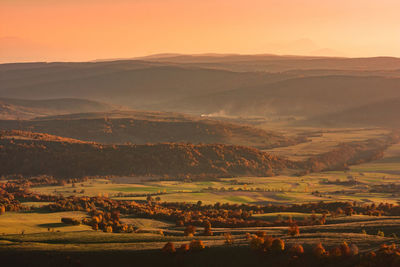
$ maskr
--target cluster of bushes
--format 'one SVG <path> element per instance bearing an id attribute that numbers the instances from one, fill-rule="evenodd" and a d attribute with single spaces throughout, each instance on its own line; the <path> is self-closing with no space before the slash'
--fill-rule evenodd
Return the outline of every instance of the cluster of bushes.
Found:
<path id="1" fill-rule="evenodd" d="M 384 266 L 400 266 L 400 250 L 395 244 L 389 245 L 383 244 L 378 250 L 360 253 L 357 245 L 343 242 L 339 245 L 326 248 L 321 242 L 313 246 L 309 245 L 305 246 L 298 244 L 287 245 L 284 240 L 267 235 L 264 231 L 260 231 L 252 235 L 248 234 L 249 243 L 249 247 L 253 250 L 265 256 L 265 264 L 271 264 L 274 266 L 282 265 L 280 266 L 338 266 L 344 264 L 343 266 L 356 266 L 361 267 Z M 176 253 L 185 253 L 191 251 L 202 251 L 205 247 L 201 240 L 193 240 L 188 244 L 183 244 L 177 248 L 173 242 L 168 242 L 160 249 L 164 252 L 172 255 Z M 226 242 L 227 245 L 232 244 Z"/>
<path id="2" fill-rule="evenodd" d="M 206 223 L 217 227 L 233 227 L 237 228 L 244 227 L 275 226 L 290 226 L 294 224 L 299 226 L 324 224 L 328 213 L 332 216 L 343 215 L 349 216 L 355 213 L 374 215 L 378 211 L 379 214 L 392 215 L 396 215 L 400 214 L 400 205 L 388 204 L 354 206 L 354 203 L 346 202 L 324 203 L 324 202 L 285 206 L 271 205 L 263 207 L 259 206 L 243 205 L 231 205 L 227 204 L 219 205 L 208 205 L 204 206 L 199 204 L 140 202 L 117 200 L 101 197 L 71 197 L 59 199 L 56 203 L 48 205 L 46 208 L 52 211 L 62 211 L 75 210 L 88 212 L 94 209 L 98 209 L 108 212 L 118 211 L 123 214 L 131 214 L 138 217 L 158 219 L 176 222 L 177 226 L 193 226 L 204 227 Z M 295 221 L 289 218 L 284 220 L 266 221 L 256 219 L 252 216 L 254 213 L 283 212 L 291 211 L 294 212 L 310 212 L 311 209 L 312 215 L 302 220 Z M 318 216 L 313 212 L 315 208 L 319 212 L 323 212 L 322 216 Z M 210 229 L 205 229 L 205 234 L 211 235 Z"/>
<path id="3" fill-rule="evenodd" d="M 200 202 L 195 204 L 181 203 L 154 202 L 152 198 L 142 202 L 116 200 L 105 197 L 65 197 L 58 195 L 48 195 L 32 193 L 17 182 L 11 181 L 0 184 L 0 204 L 6 211 L 28 209 L 18 201 L 40 201 L 55 202 L 44 207 L 50 211 L 82 211 L 90 213 L 104 213 L 97 224 L 98 229 L 109 231 L 111 227 L 113 232 L 128 232 L 132 231 L 128 226 L 122 225 L 113 213 L 129 214 L 144 218 L 160 219 L 175 222 L 180 226 L 192 226 L 205 227 L 204 235 L 212 235 L 211 227 L 231 227 L 235 228 L 246 227 L 275 226 L 290 226 L 295 224 L 299 226 L 324 224 L 328 215 L 332 216 L 343 215 L 351 216 L 352 214 L 381 215 L 400 215 L 400 205 L 385 203 L 377 205 L 373 203 L 360 205 L 353 202 L 324 202 L 288 205 L 268 205 L 224 204 L 204 205 Z M 257 218 L 252 215 L 271 212 L 291 212 L 312 213 L 312 215 L 296 221 L 290 218 L 271 221 L 265 221 Z M 96 228 L 92 220 L 88 224 Z M 322 217 L 315 214 L 321 213 Z"/>
<path id="4" fill-rule="evenodd" d="M 323 266 L 343 261 L 354 264 L 356 266 L 364 267 L 373 266 L 400 266 L 400 250 L 395 244 L 389 245 L 384 244 L 376 251 L 367 252 L 360 254 L 358 247 L 354 244 L 350 245 L 344 242 L 338 246 L 334 246 L 329 249 L 325 248 L 321 242 L 306 251 L 302 244 L 294 244 L 288 247 L 282 239 L 269 236 L 264 231 L 260 231 L 253 235 L 248 234 L 249 245 L 252 250 L 258 251 L 271 255 L 291 258 L 293 266 L 297 266 L 296 263 L 309 264 L 310 266 L 312 262 L 318 262 L 318 266 Z"/>
<path id="5" fill-rule="evenodd" d="M 190 251 L 200 251 L 204 249 L 205 249 L 205 247 L 204 243 L 200 240 L 199 240 L 195 239 L 197 240 L 193 240 L 188 244 L 182 244 L 179 248 L 175 248 L 175 247 L 174 243 L 170 242 L 168 242 L 163 246 L 162 251 L 168 253 L 172 254 L 178 252 L 184 253 Z"/>
<path id="6" fill-rule="evenodd" d="M 7 211 L 17 211 L 26 210 L 30 209 L 28 207 L 21 204 L 16 198 L 14 193 L 10 193 L 5 190 L 1 188 L 0 189 L 0 215 L 4 214 Z"/>
<path id="7" fill-rule="evenodd" d="M 124 224 L 120 222 L 120 215 L 119 211 L 105 212 L 98 210 L 94 209 L 89 212 L 90 218 L 83 219 L 82 223 L 91 226 L 93 230 L 101 230 L 104 232 L 127 233 L 131 233 L 135 231 L 134 227 L 132 225 Z"/>
<path id="8" fill-rule="evenodd" d="M 79 225 L 81 224 L 79 220 L 72 218 L 67 217 L 63 217 L 62 219 L 61 217 L 61 222 L 65 224 L 72 225 Z"/>
<path id="9" fill-rule="evenodd" d="M 327 203 L 323 202 L 302 204 L 286 205 L 271 205 L 261 206 L 257 205 L 235 204 L 223 204 L 217 203 L 213 205 L 204 205 L 200 202 L 196 204 L 178 203 L 155 202 L 151 199 L 145 202 L 131 202 L 120 200 L 115 200 L 104 197 L 67 197 L 51 195 L 43 195 L 30 192 L 19 184 L 12 181 L 0 184 L 0 205 L 4 206 L 6 210 L 16 210 L 27 209 L 17 200 L 26 201 L 41 201 L 56 202 L 44 207 L 48 210 L 53 211 L 81 211 L 90 212 L 94 210 L 111 213 L 115 211 L 124 214 L 132 214 L 138 217 L 160 219 L 176 222 L 180 226 L 189 225 L 203 227 L 207 224 L 217 227 L 248 227 L 271 226 L 289 226 L 295 224 L 300 226 L 324 224 L 329 213 L 330 216 L 359 214 L 374 215 L 400 215 L 400 206 L 386 203 L 365 205 L 358 205 L 352 202 L 333 202 Z M 289 218 L 284 220 L 280 219 L 273 221 L 264 221 L 253 217 L 253 214 L 272 212 L 295 212 L 312 213 L 312 215 L 302 220 L 295 221 Z M 125 227 L 120 225 L 116 222 L 108 220 L 103 223 L 112 225 L 113 231 L 122 232 L 126 231 Z M 205 235 L 212 235 L 211 227 L 207 227 L 204 232 Z M 322 216 L 317 216 L 315 212 L 322 213 Z M 100 226 L 99 229 L 107 229 Z"/>
<path id="10" fill-rule="evenodd" d="M 178 226 L 182 226 L 187 225 L 205 227 L 205 235 L 212 235 L 211 226 L 218 227 L 231 227 L 229 228 L 246 227 L 275 226 L 288 226 L 296 223 L 299 225 L 312 225 L 325 223 L 325 219 L 326 215 L 322 215 L 321 217 L 313 216 L 309 219 L 297 222 L 291 219 L 283 220 L 272 222 L 255 219 L 252 217 L 252 213 L 241 209 L 230 209 L 228 210 L 220 208 L 204 209 L 190 209 L 191 205 L 187 206 L 184 205 L 179 208 L 175 206 L 170 206 L 166 203 L 124 201 L 111 199 L 104 197 L 69 197 L 60 199 L 55 203 L 49 204 L 46 208 L 52 211 L 90 211 L 94 209 L 100 209 L 106 212 L 112 212 L 117 211 L 123 214 L 131 214 L 138 217 L 147 218 L 158 219 L 176 222 Z"/>

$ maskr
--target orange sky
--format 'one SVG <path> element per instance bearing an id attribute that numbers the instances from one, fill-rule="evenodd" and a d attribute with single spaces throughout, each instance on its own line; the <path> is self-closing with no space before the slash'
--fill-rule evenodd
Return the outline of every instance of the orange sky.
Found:
<path id="1" fill-rule="evenodd" d="M 71 60 L 75 61 L 108 58 L 132 57 L 158 53 L 240 53 L 245 54 L 266 53 L 316 55 L 371 56 L 385 55 L 400 56 L 400 0 L 395 0 L 0 0 L 0 62 L 44 60 Z"/>

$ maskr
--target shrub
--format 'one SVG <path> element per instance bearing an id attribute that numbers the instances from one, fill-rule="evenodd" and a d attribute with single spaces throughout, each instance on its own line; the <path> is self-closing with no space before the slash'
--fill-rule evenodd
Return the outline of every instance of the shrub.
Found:
<path id="1" fill-rule="evenodd" d="M 196 231 L 196 227 L 191 225 L 188 225 L 185 230 L 184 233 L 185 236 L 192 236 L 194 235 Z"/>
<path id="2" fill-rule="evenodd" d="M 357 246 L 355 244 L 351 244 L 350 248 L 350 252 L 352 256 L 358 255 L 359 254 L 359 250 Z"/>
<path id="3" fill-rule="evenodd" d="M 362 234 L 367 235 L 367 233 L 364 228 L 361 232 Z"/>
<path id="4" fill-rule="evenodd" d="M 335 247 L 331 249 L 330 248 L 329 255 L 329 256 L 337 258 L 342 256 L 342 251 L 340 247 Z"/>
<path id="5" fill-rule="evenodd" d="M 341 251 L 341 255 L 345 256 L 349 256 L 351 255 L 351 251 L 350 248 L 346 242 L 344 242 L 339 246 Z"/>
<path id="6" fill-rule="evenodd" d="M 232 234 L 228 232 L 226 233 L 224 233 L 225 240 L 225 244 L 229 245 L 233 244 L 234 241 L 233 240 Z"/>
<path id="7" fill-rule="evenodd" d="M 365 255 L 365 258 L 368 260 L 374 260 L 376 257 L 376 253 L 372 251 L 371 251 L 369 252 Z"/>
<path id="8" fill-rule="evenodd" d="M 383 231 L 379 230 L 378 229 L 377 236 L 384 237 L 385 235 Z"/>
<path id="9" fill-rule="evenodd" d="M 322 244 L 323 243 L 318 243 L 313 249 L 313 253 L 316 257 L 321 258 L 326 256 L 327 254 L 326 250 L 325 249 Z"/>
<path id="10" fill-rule="evenodd" d="M 302 245 L 298 244 L 294 244 L 290 249 L 289 251 L 290 253 L 291 254 L 295 256 L 299 256 L 303 254 L 304 254 L 304 249 Z"/>
<path id="11" fill-rule="evenodd" d="M 188 244 L 182 244 L 179 249 L 180 252 L 185 252 L 189 251 L 190 248 Z"/>
<path id="12" fill-rule="evenodd" d="M 273 240 L 271 248 L 272 251 L 277 253 L 280 252 L 284 251 L 285 247 L 285 245 L 284 241 L 278 238 L 277 238 Z"/>
<path id="13" fill-rule="evenodd" d="M 250 241 L 250 245 L 251 249 L 256 250 L 258 250 L 262 248 L 264 241 L 264 239 L 260 237 L 256 236 L 254 237 L 252 237 Z"/>
<path id="14" fill-rule="evenodd" d="M 133 233 L 135 230 L 133 226 L 134 225 L 129 224 L 131 225 L 128 225 L 127 233 L 128 232 L 129 233 Z"/>
<path id="15" fill-rule="evenodd" d="M 258 231 L 254 234 L 257 236 L 261 238 L 265 238 L 267 235 L 265 231 Z"/>
<path id="16" fill-rule="evenodd" d="M 266 251 L 270 250 L 273 242 L 274 240 L 274 238 L 270 236 L 266 236 L 264 240 L 263 246 L 263 250 Z"/>
<path id="17" fill-rule="evenodd" d="M 171 242 L 167 242 L 162 249 L 163 252 L 170 253 L 175 253 L 176 251 L 174 244 Z"/>
<path id="18" fill-rule="evenodd" d="M 295 224 L 291 224 L 293 225 L 289 226 L 288 230 L 288 234 L 291 236 L 298 236 L 300 233 L 299 227 Z"/>
<path id="19" fill-rule="evenodd" d="M 104 231 L 108 233 L 112 233 L 113 231 L 113 229 L 111 225 L 110 225 L 106 227 Z"/>
<path id="20" fill-rule="evenodd" d="M 72 225 L 80 225 L 80 221 L 76 219 L 66 217 L 62 217 L 64 218 L 61 218 L 61 222 L 65 224 Z"/>
<path id="21" fill-rule="evenodd" d="M 245 235 L 246 236 L 246 240 L 249 240 L 251 238 L 251 234 L 247 232 Z"/>
<path id="22" fill-rule="evenodd" d="M 189 245 L 190 250 L 193 251 L 199 251 L 204 249 L 205 247 L 204 243 L 200 240 L 192 240 Z"/>
<path id="23" fill-rule="evenodd" d="M 1 205 L 0 208 L 0 215 L 4 214 L 6 211 L 5 206 Z"/>
<path id="24" fill-rule="evenodd" d="M 211 229 L 211 223 L 208 221 L 206 221 L 204 225 L 204 232 L 203 234 L 207 236 L 212 236 L 213 234 L 212 230 Z"/>

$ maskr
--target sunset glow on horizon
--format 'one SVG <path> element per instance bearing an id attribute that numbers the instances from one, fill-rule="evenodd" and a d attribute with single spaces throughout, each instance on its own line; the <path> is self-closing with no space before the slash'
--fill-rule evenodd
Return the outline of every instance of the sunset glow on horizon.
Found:
<path id="1" fill-rule="evenodd" d="M 397 13 L 400 9 L 400 2 L 396 0 L 338 0 L 334 1 L 308 0 L 203 0 L 92 0 L 2 0 L 0 4 L 0 62 L 37 61 L 79 61 L 108 58 L 127 58 L 159 53 L 229 53 L 252 54 L 268 53 L 275 54 L 316 55 L 358 57 L 375 56 L 400 56 L 400 17 Z"/>

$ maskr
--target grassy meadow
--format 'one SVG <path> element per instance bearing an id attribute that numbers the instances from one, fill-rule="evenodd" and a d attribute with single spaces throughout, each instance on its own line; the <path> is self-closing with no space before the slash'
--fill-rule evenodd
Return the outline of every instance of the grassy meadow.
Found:
<path id="1" fill-rule="evenodd" d="M 105 233 L 101 231 L 94 231 L 87 225 L 72 226 L 61 223 L 61 217 L 84 218 L 88 214 L 81 212 L 8 212 L 0 217 L 0 249 L 9 249 L 93 252 L 106 250 L 111 251 L 138 251 L 160 249 L 168 241 L 174 242 L 176 246 L 190 242 L 194 238 L 201 238 L 207 247 L 223 247 L 225 239 L 223 233 L 231 232 L 234 239 L 234 247 L 248 246 L 247 233 L 254 233 L 262 229 L 273 236 L 282 238 L 288 245 L 300 243 L 310 247 L 319 242 L 331 246 L 337 245 L 344 241 L 357 244 L 362 252 L 377 248 L 382 243 L 398 243 L 400 217 L 376 217 L 363 215 L 328 217 L 325 225 L 304 226 L 300 228 L 300 237 L 289 237 L 286 227 L 213 228 L 214 236 L 200 236 L 202 229 L 199 227 L 194 237 L 185 237 L 183 233 L 184 227 L 177 227 L 174 222 L 128 216 L 122 216 L 121 222 L 133 225 L 137 230 L 133 233 Z M 50 195 L 77 196 L 105 196 L 118 200 L 146 200 L 148 193 L 154 198 L 159 197 L 161 201 L 195 203 L 201 200 L 204 204 L 225 203 L 267 205 L 265 204 L 288 204 L 313 202 L 354 201 L 361 203 L 383 202 L 398 203 L 400 193 L 373 193 L 369 190 L 376 185 L 398 183 L 400 168 L 400 145 L 395 145 L 386 150 L 383 159 L 368 163 L 350 167 L 348 171 L 335 171 L 309 174 L 301 177 L 285 175 L 270 177 L 235 177 L 195 181 L 173 180 L 159 180 L 143 177 L 113 177 L 93 179 L 78 183 L 61 186 L 41 186 L 29 188 L 33 192 Z M 284 148 L 278 148 L 268 151 L 294 159 L 300 159 L 329 150 L 340 142 L 354 140 L 361 140 L 370 138 L 386 132 L 379 129 L 364 129 L 353 131 L 347 129 L 324 132 L 321 137 L 312 138 L 312 142 Z M 263 214 L 255 214 L 253 218 L 271 222 L 280 219 L 292 218 L 298 220 L 310 217 L 312 213 L 275 212 Z M 25 206 L 36 207 L 49 204 L 49 202 L 24 202 Z M 358 182 L 351 184 L 345 183 L 354 180 Z M 384 235 L 377 235 L 380 230 Z"/>

